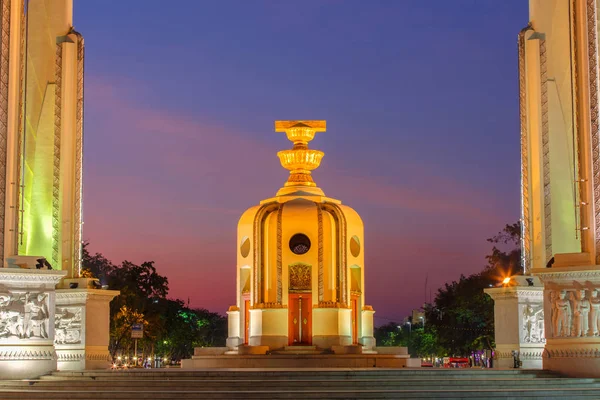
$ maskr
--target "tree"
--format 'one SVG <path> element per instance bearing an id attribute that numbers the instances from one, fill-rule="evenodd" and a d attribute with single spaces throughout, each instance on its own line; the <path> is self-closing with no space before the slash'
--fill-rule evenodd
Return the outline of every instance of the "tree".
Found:
<path id="1" fill-rule="evenodd" d="M 109 346 L 109 351 L 113 360 L 116 356 L 116 354 L 120 349 L 127 348 L 131 345 L 131 330 L 134 324 L 143 324 L 144 328 L 148 327 L 148 322 L 144 319 L 144 315 L 136 311 L 131 309 L 126 306 L 122 306 L 113 318 L 111 318 L 111 325 L 110 334 L 111 340 Z"/>
<path id="2" fill-rule="evenodd" d="M 201 309 L 190 309 L 180 300 L 172 300 L 167 298 L 169 290 L 168 279 L 157 272 L 153 262 L 145 262 L 139 265 L 124 260 L 119 266 L 114 264 L 99 253 L 93 255 L 88 252 L 88 242 L 83 245 L 83 260 L 82 276 L 97 278 L 111 289 L 119 290 L 120 294 L 111 303 L 111 330 L 110 351 L 113 358 L 120 352 L 130 352 L 133 342 L 130 336 L 132 325 L 139 323 L 144 324 L 144 338 L 137 341 L 142 354 L 158 354 L 177 360 L 190 357 L 193 353 L 193 348 L 197 346 L 224 346 L 227 333 L 226 317 Z"/>
<path id="3" fill-rule="evenodd" d="M 414 324 L 409 323 L 403 324 L 399 324 L 391 322 L 387 324 L 376 328 L 374 333 L 378 346 L 396 346 L 407 347 L 410 355 L 415 356 L 424 357 L 436 354 L 440 354 L 441 349 L 438 343 L 436 331 L 431 329 L 427 329 L 421 324 Z"/>
<path id="4" fill-rule="evenodd" d="M 493 302 L 491 298 L 484 293 L 483 289 L 498 285 L 504 277 L 520 274 L 520 222 L 510 225 L 506 225 L 503 230 L 487 241 L 494 244 L 490 255 L 485 256 L 488 264 L 482 272 L 466 277 L 462 275 L 459 280 L 446 285 L 438 290 L 434 302 L 425 306 L 426 322 L 426 331 L 435 336 L 444 355 L 468 355 L 472 350 L 485 349 L 492 349 L 494 345 L 493 337 L 494 327 Z"/>

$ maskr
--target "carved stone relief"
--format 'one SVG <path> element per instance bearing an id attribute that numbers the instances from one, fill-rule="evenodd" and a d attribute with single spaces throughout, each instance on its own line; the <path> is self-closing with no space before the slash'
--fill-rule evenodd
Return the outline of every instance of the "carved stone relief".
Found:
<path id="1" fill-rule="evenodd" d="M 599 289 L 595 288 L 591 290 L 587 289 L 554 290 L 550 291 L 552 334 L 553 338 L 581 337 L 590 336 L 598 336 L 600 325 L 600 304 Z"/>
<path id="2" fill-rule="evenodd" d="M 34 293 L 12 293 L 0 293 L 0 339 L 48 339 L 48 324 L 49 320 L 48 295 L 42 292 Z"/>
<path id="3" fill-rule="evenodd" d="M 595 289 L 591 291 L 590 304 L 590 331 L 591 335 L 595 336 L 599 336 L 600 320 L 600 303 L 599 290 Z"/>
<path id="4" fill-rule="evenodd" d="M 534 306 L 530 304 L 525 304 L 522 315 L 523 323 L 523 342 L 530 343 L 545 343 L 544 330 L 544 314 L 542 306 Z"/>
<path id="5" fill-rule="evenodd" d="M 82 333 L 82 307 L 63 307 L 56 309 L 55 320 L 55 344 L 77 344 L 81 343 Z"/>

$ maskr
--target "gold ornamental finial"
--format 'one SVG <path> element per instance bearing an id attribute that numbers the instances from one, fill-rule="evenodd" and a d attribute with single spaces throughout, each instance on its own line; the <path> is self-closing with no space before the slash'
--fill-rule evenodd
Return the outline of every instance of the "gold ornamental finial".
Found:
<path id="1" fill-rule="evenodd" d="M 317 132 L 324 132 L 326 129 L 326 120 L 285 120 L 281 121 L 275 121 L 275 132 L 285 132 L 288 139 L 294 143 L 292 150 L 284 150 L 277 153 L 282 166 L 290 171 L 290 175 L 284 187 L 299 186 L 317 187 L 311 176 L 311 171 L 319 167 L 321 159 L 324 155 L 322 151 L 308 149 L 308 144 L 314 137 Z"/>

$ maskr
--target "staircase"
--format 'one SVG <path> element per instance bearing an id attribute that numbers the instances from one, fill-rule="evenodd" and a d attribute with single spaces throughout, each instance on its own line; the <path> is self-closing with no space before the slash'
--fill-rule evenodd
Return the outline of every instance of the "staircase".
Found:
<path id="1" fill-rule="evenodd" d="M 561 377 L 546 371 L 530 370 L 426 369 L 369 369 L 247 369 L 231 370 L 223 369 L 191 370 L 169 369 L 68 372 L 56 372 L 36 380 L 10 381 L 0 381 L 0 399 L 45 399 L 218 399 L 453 399 L 598 399 L 600 395 L 600 379 L 578 379 Z"/>

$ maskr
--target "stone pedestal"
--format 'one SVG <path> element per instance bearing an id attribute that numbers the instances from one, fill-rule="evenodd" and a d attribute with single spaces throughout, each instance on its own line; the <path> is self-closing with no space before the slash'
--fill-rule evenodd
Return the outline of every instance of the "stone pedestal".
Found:
<path id="1" fill-rule="evenodd" d="M 231 306 L 227 312 L 228 324 L 228 337 L 226 341 L 226 345 L 228 349 L 232 351 L 237 349 L 239 345 L 243 344 L 243 340 L 240 336 L 240 309 L 236 306 Z"/>
<path id="2" fill-rule="evenodd" d="M 533 271 L 544 283 L 544 304 L 547 341 L 543 357 L 543 367 L 569 376 L 580 377 L 600 377 L 600 266 L 579 267 L 557 267 L 538 269 Z"/>
<path id="3" fill-rule="evenodd" d="M 110 301 L 120 292 L 111 290 L 102 290 L 90 288 L 92 280 L 86 279 L 65 279 L 56 293 L 55 342 L 56 353 L 58 358 L 57 369 L 64 370 L 105 369 L 109 367 L 111 361 L 108 349 L 110 322 Z M 69 286 L 78 286 L 70 289 Z"/>
<path id="4" fill-rule="evenodd" d="M 352 344 L 351 319 L 351 309 L 336 306 L 336 307 L 318 307 L 313 308 L 312 323 L 312 344 L 321 348 L 330 348 L 333 346 L 347 346 Z"/>
<path id="5" fill-rule="evenodd" d="M 361 326 L 361 333 L 359 343 L 362 344 L 365 350 L 373 350 L 376 346 L 376 340 L 373 335 L 374 329 L 374 311 L 371 306 L 365 306 L 362 311 Z"/>
<path id="6" fill-rule="evenodd" d="M 538 279 L 534 277 L 517 276 L 512 279 L 516 286 L 485 289 L 484 292 L 494 299 L 494 316 L 496 351 L 495 350 L 494 368 L 514 368 L 514 358 L 517 353 L 523 368 L 542 369 L 542 355 L 545 341 L 544 326 L 543 287 Z"/>
<path id="7" fill-rule="evenodd" d="M 54 343 L 55 334 L 53 322 L 55 318 L 55 285 L 66 275 L 66 271 L 45 270 L 13 268 L 0 268 L 0 379 L 19 379 L 34 378 L 52 371 L 56 370 L 57 364 Z"/>
<path id="8" fill-rule="evenodd" d="M 249 310 L 250 320 L 250 325 L 249 346 L 267 346 L 271 349 L 277 349 L 288 345 L 288 308 L 282 306 L 277 308 L 267 308 L 253 309 Z"/>

